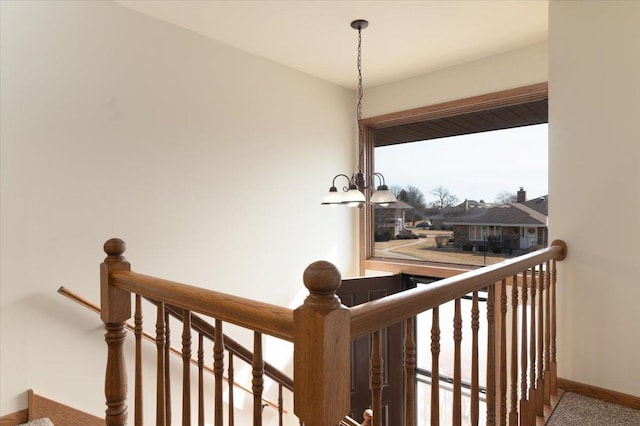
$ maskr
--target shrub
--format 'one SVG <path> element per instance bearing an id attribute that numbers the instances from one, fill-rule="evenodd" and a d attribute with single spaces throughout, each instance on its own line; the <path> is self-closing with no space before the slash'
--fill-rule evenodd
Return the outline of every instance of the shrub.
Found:
<path id="1" fill-rule="evenodd" d="M 438 235 L 435 237 L 435 241 L 438 248 L 442 248 L 446 244 L 449 242 L 450 238 L 448 235 Z"/>
<path id="2" fill-rule="evenodd" d="M 407 230 L 403 231 L 400 234 L 396 235 L 396 239 L 402 240 L 405 239 L 417 239 L 419 238 L 418 235 L 417 235 L 410 231 L 405 231 Z"/>
<path id="3" fill-rule="evenodd" d="M 374 235 L 374 241 L 377 242 L 385 242 L 391 240 L 392 236 L 392 234 L 391 230 L 387 229 L 377 229 Z"/>
<path id="4" fill-rule="evenodd" d="M 463 244 L 462 247 L 463 251 L 472 251 L 473 249 L 473 245 L 470 243 L 465 243 L 467 244 Z"/>

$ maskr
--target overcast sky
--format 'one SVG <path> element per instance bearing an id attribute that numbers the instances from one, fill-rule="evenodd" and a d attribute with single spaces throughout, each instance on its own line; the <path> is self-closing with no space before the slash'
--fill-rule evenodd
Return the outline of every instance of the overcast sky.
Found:
<path id="1" fill-rule="evenodd" d="M 461 201 L 465 199 L 482 200 L 486 202 L 493 202 L 501 191 L 517 192 L 520 186 L 525 188 L 528 199 L 548 194 L 548 124 L 516 128 L 381 147 L 375 149 L 375 171 L 383 174 L 389 187 L 396 185 L 403 187 L 410 185 L 416 186 L 423 192 L 427 204 L 436 199 L 429 193 L 437 186 L 444 186 Z"/>

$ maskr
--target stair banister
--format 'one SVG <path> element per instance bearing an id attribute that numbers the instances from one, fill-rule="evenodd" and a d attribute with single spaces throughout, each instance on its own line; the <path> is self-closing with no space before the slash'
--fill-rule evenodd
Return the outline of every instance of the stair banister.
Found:
<path id="1" fill-rule="evenodd" d="M 497 283 L 506 278 L 515 275 L 532 266 L 552 258 L 563 260 L 567 249 L 564 242 L 555 240 L 548 248 L 524 255 L 459 275 L 443 279 L 423 288 L 414 288 L 365 303 L 350 308 L 351 316 L 351 338 L 355 339 L 385 328 L 407 318 L 413 317 L 420 313 L 484 288 L 489 284 Z"/>

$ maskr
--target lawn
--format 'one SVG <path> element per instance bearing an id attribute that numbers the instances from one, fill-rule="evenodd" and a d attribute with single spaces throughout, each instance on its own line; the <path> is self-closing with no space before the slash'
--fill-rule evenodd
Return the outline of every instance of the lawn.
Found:
<path id="1" fill-rule="evenodd" d="M 509 256 L 505 254 L 484 253 L 478 252 L 467 252 L 452 245 L 448 245 L 438 249 L 435 240 L 436 235 L 452 235 L 451 231 L 428 230 L 412 229 L 413 232 L 421 236 L 419 239 L 407 240 L 391 240 L 387 242 L 375 242 L 375 257 L 382 257 L 404 259 L 423 260 L 432 262 L 461 264 L 479 266 L 494 264 L 502 261 Z"/>

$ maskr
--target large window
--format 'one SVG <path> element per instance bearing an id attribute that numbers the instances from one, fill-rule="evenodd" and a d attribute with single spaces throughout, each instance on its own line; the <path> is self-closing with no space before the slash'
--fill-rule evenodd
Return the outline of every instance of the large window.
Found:
<path id="1" fill-rule="evenodd" d="M 479 266 L 498 262 L 546 245 L 548 205 L 547 176 L 547 129 L 548 113 L 547 87 L 545 83 L 364 120 L 368 168 L 385 174 L 386 181 L 400 202 L 384 207 L 370 207 L 363 212 L 363 268 L 399 271 L 397 265 Z"/>

